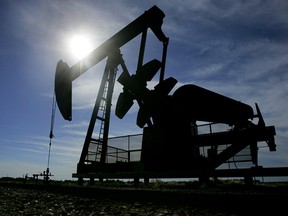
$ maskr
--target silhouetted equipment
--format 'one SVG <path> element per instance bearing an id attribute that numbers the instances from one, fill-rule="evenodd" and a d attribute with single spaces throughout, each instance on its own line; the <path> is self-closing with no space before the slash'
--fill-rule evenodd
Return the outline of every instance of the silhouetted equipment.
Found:
<path id="1" fill-rule="evenodd" d="M 167 49 L 169 40 L 161 30 L 161 26 L 165 15 L 156 5 L 147 11 L 97 48 L 78 63 L 70 67 L 60 59 L 57 65 L 55 79 L 55 90 L 58 107 L 64 119 L 71 121 L 72 81 L 107 57 L 106 64 L 80 158 L 77 168 L 77 173 L 72 177 L 85 178 L 105 178 L 117 173 L 119 178 L 126 177 L 130 178 L 170 177 L 214 176 L 217 168 L 238 155 L 243 151 L 248 151 L 244 158 L 237 162 L 250 162 L 258 168 L 258 142 L 266 141 L 271 151 L 276 151 L 276 146 L 274 140 L 276 134 L 274 126 L 265 126 L 264 120 L 257 104 L 255 115 L 252 107 L 246 104 L 192 84 L 182 85 L 171 95 L 170 93 L 177 83 L 176 79 L 172 77 L 164 79 L 164 73 Z M 109 125 L 111 112 L 111 102 L 118 66 L 123 69 L 117 80 L 123 87 L 116 104 L 115 114 L 118 118 L 122 119 L 130 109 L 136 100 L 139 107 L 136 123 L 143 131 L 142 145 L 140 150 L 122 149 L 116 146 L 108 146 Z M 130 75 L 119 48 L 140 34 L 142 34 L 136 74 Z M 147 32 L 149 27 L 163 45 L 162 56 L 162 61 L 155 59 L 143 64 L 144 54 L 146 44 Z M 147 82 L 151 81 L 160 69 L 160 76 L 159 83 L 152 89 L 147 89 Z M 97 138 L 92 136 L 96 122 L 99 130 Z M 211 131 L 213 127 L 218 127 L 225 124 L 226 130 Z M 132 160 L 132 154 L 140 152 L 139 160 Z M 255 117 L 259 119 L 258 124 L 252 122 Z M 204 126 L 209 129 L 205 132 L 201 132 Z"/>
<path id="2" fill-rule="evenodd" d="M 48 167 L 45 172 L 44 170 L 41 174 L 41 172 L 36 174 L 33 174 L 33 179 L 39 180 L 38 179 L 39 177 L 43 177 L 43 180 L 45 184 L 48 184 L 51 176 L 53 176 Z"/>
<path id="3" fill-rule="evenodd" d="M 139 68 L 142 67 L 143 58 L 145 42 L 146 42 L 147 29 L 150 28 L 159 40 L 166 44 L 168 40 L 164 34 L 161 29 L 162 22 L 165 15 L 158 7 L 154 6 L 143 14 L 101 45 L 79 62 L 70 68 L 67 64 L 60 60 L 57 64 L 55 79 L 55 87 L 57 103 L 60 111 L 63 116 L 65 120 L 71 120 L 71 84 L 73 80 L 74 80 L 115 51 L 131 40 L 137 36 L 142 33 L 142 45 L 139 55 L 139 63 L 138 61 Z"/>

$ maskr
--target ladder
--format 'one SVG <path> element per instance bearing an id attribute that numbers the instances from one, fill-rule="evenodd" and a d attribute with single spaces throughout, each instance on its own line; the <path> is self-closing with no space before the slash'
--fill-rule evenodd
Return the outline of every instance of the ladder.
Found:
<path id="1" fill-rule="evenodd" d="M 118 50 L 111 55 L 109 55 L 107 61 L 100 86 L 92 114 L 87 132 L 83 147 L 80 159 L 79 164 L 90 164 L 96 162 L 105 163 L 108 145 L 108 139 L 109 127 L 111 108 L 111 104 L 116 75 L 118 69 L 117 68 L 121 61 L 123 61 L 122 57 L 120 54 L 120 50 Z M 93 138 L 92 136 L 96 122 L 96 120 L 99 126 L 98 138 Z"/>

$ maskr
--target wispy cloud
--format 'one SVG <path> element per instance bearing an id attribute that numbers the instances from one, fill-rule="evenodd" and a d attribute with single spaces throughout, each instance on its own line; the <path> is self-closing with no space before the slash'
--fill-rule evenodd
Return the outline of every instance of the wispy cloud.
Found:
<path id="1" fill-rule="evenodd" d="M 159 1 L 155 2 L 166 14 L 163 25 L 163 30 L 170 39 L 168 51 L 165 77 L 173 76 L 179 81 L 171 94 L 182 85 L 192 83 L 248 104 L 254 108 L 254 102 L 258 103 L 267 125 L 276 125 L 277 152 L 272 154 L 264 149 L 260 150 L 261 163 L 268 166 L 287 163 L 286 157 L 288 149 L 285 144 L 288 136 L 287 117 L 288 106 L 287 102 L 288 80 L 287 70 L 288 46 L 287 32 L 288 16 L 288 5 L 286 1 L 241 1 L 178 0 L 174 1 Z M 56 63 L 62 58 L 70 67 L 79 60 L 72 57 L 67 48 L 67 40 L 71 35 L 84 32 L 92 36 L 95 48 L 155 4 L 148 1 L 136 1 L 132 3 L 127 0 L 109 2 L 72 0 L 68 3 L 61 1 L 21 1 L 6 1 L 2 8 L 3 22 L 9 25 L 1 25 L 2 29 L 1 40 L 5 46 L 1 46 L 0 51 L 2 68 L 1 75 L 2 97 L 5 102 L 1 108 L 1 132 L 0 144 L 3 154 L 1 164 L 1 174 L 11 171 L 21 173 L 25 170 L 40 170 L 46 166 L 49 141 L 48 136 L 42 137 L 42 127 L 49 125 L 50 109 Z M 76 168 L 105 66 L 105 59 L 73 82 L 73 122 L 64 121 L 57 111 L 51 157 L 51 166 L 57 167 L 56 175 L 69 176 Z M 136 124 L 138 105 L 134 105 L 123 119 L 113 116 L 119 93 L 123 91 L 121 85 L 116 80 L 112 102 L 112 113 L 110 125 L 110 137 L 143 132 Z M 131 74 L 135 73 L 137 63 L 140 38 L 137 38 L 121 48 L 121 52 Z M 149 30 L 146 51 L 145 62 L 154 58 L 161 59 L 162 45 Z M 148 88 L 153 89 L 158 82 L 158 73 L 153 80 L 148 83 Z M 33 98 L 35 93 L 47 97 Z M 12 168 L 13 163 L 23 168 Z M 45 124 L 43 119 L 46 112 L 49 117 L 45 118 Z M 117 76 L 123 71 L 119 70 Z M 19 155 L 19 161 L 15 160 Z"/>

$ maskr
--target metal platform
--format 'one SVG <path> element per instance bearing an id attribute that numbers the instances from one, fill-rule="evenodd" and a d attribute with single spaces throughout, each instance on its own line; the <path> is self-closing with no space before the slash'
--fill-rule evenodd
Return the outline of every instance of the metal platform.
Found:
<path id="1" fill-rule="evenodd" d="M 90 178 L 109 179 L 132 179 L 139 178 L 137 179 L 154 178 L 158 178 L 162 179 L 169 178 L 198 178 L 199 176 L 208 175 L 208 177 L 247 177 L 283 177 L 288 176 L 288 167 L 271 167 L 267 168 L 259 167 L 254 168 L 232 169 L 222 169 L 216 170 L 209 172 L 196 171 L 192 172 L 137 172 L 115 172 L 81 173 L 73 173 L 72 176 L 74 178 L 85 178 L 92 179 Z"/>

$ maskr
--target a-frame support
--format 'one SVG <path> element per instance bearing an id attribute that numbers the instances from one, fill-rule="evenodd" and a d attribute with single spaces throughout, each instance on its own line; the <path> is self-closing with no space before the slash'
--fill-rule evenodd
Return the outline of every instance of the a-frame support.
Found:
<path id="1" fill-rule="evenodd" d="M 98 93 L 95 103 L 90 122 L 87 132 L 82 151 L 78 165 L 77 170 L 78 173 L 85 172 L 85 165 L 96 163 L 105 163 L 108 143 L 109 124 L 110 120 L 111 107 L 111 103 L 117 70 L 117 67 L 119 64 L 124 65 L 124 62 L 120 53 L 120 50 L 116 50 L 113 54 L 109 55 L 107 61 Z M 98 122 L 99 128 L 98 137 L 94 138 L 92 137 L 96 121 Z"/>

